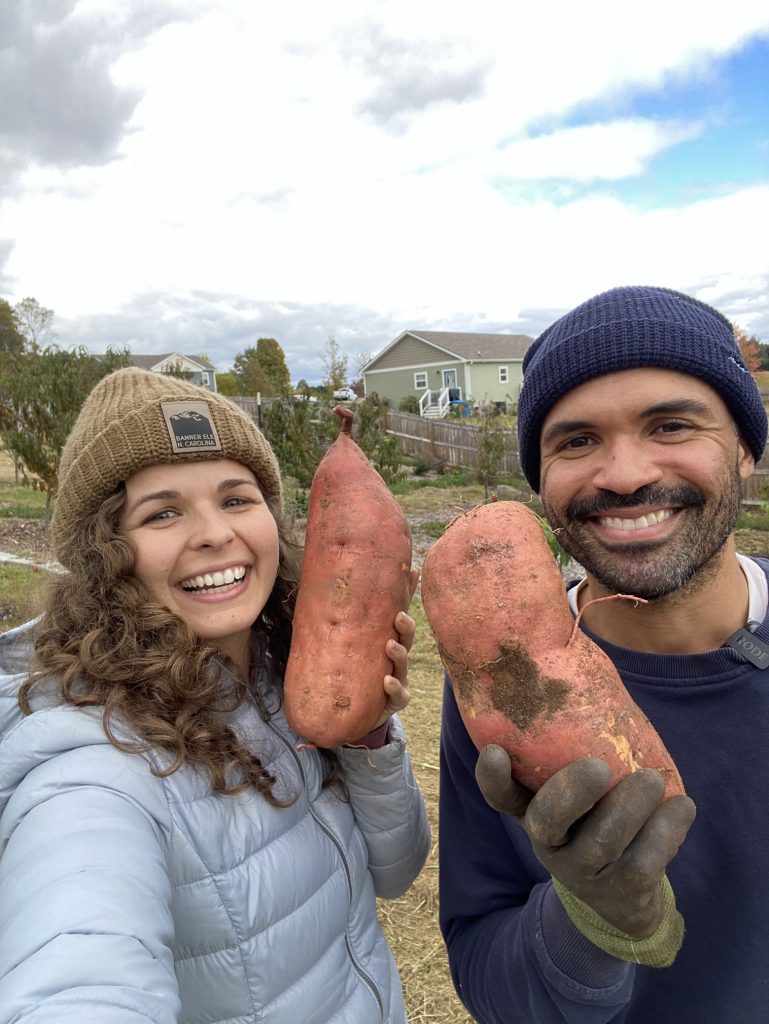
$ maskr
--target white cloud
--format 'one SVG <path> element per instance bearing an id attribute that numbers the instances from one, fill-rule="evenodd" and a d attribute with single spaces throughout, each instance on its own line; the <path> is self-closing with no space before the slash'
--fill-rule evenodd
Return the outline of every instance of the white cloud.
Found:
<path id="1" fill-rule="evenodd" d="M 582 182 L 600 180 L 617 180 L 641 174 L 656 155 L 670 147 L 697 137 L 703 126 L 636 118 L 581 126 L 513 141 L 499 152 L 498 173 L 510 178 L 539 180 L 553 178 Z"/>
<path id="2" fill-rule="evenodd" d="M 603 287 L 634 281 L 698 290 L 711 301 L 725 299 L 761 324 L 764 314 L 752 297 L 766 292 L 766 262 L 756 225 L 767 221 L 769 186 L 727 187 L 722 195 L 670 209 L 637 209 L 602 189 L 647 174 L 657 156 L 709 129 L 676 109 L 654 120 L 629 113 L 636 90 L 708 81 L 719 74 L 717 59 L 769 27 L 765 4 L 738 0 L 724 8 L 651 0 L 640 9 L 609 2 L 561 3 L 523 9 L 502 0 L 437 6 L 396 0 L 334 0 L 266 5 L 238 0 L 199 0 L 196 4 L 163 3 L 164 19 L 149 25 L 137 14 L 122 53 L 113 32 L 110 66 L 99 49 L 99 69 L 123 103 L 101 124 L 99 159 L 73 166 L 69 152 L 29 150 L 8 156 L 0 123 L 0 161 L 15 177 L 15 193 L 1 203 L 0 280 L 12 302 L 28 294 L 55 309 L 67 337 L 76 338 L 79 323 L 90 344 L 130 335 L 162 350 L 169 331 L 229 360 L 251 330 L 291 339 L 296 376 L 310 376 L 325 338 L 338 330 L 350 351 L 368 349 L 411 324 L 538 330 L 525 310 L 566 308 Z M 115 0 L 81 0 L 75 11 L 82 26 L 102 25 Z M 591 104 L 591 123 L 569 127 L 568 115 L 583 103 Z M 74 39 L 68 53 L 83 54 L 85 41 Z"/>

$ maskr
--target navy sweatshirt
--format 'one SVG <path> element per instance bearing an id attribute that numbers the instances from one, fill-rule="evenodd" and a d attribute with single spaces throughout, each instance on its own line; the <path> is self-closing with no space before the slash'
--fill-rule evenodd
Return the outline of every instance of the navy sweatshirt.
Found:
<path id="1" fill-rule="evenodd" d="M 633 699 L 649 716 L 678 766 L 687 791 L 697 805 L 697 819 L 667 871 L 686 927 L 683 947 L 671 968 L 657 969 L 622 963 L 592 945 L 568 920 L 544 870 L 531 851 L 529 840 L 515 821 L 490 809 L 473 778 L 477 752 L 463 725 L 448 680 L 445 693 L 441 750 L 440 832 L 440 918 L 455 986 L 465 1005 L 480 1024 L 683 1024 L 760 1024 L 769 1020 L 769 669 L 759 670 L 729 648 L 692 656 L 644 654 L 617 647 L 589 634 L 612 659 Z M 755 634 L 769 644 L 769 617 Z M 758 561 L 769 577 L 769 561 Z"/>

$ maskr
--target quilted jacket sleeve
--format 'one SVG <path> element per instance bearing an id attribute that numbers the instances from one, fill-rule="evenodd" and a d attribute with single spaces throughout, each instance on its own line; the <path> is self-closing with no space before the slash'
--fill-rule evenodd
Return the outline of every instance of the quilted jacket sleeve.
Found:
<path id="1" fill-rule="evenodd" d="M 170 820 L 161 781 L 152 776 L 143 758 L 122 753 L 107 743 L 99 719 L 68 707 L 38 711 L 5 731 L 0 744 L 0 1023 L 69 1024 L 74 1021 L 104 1024 L 172 1024 L 178 1020 L 179 1003 L 171 950 L 173 927 L 170 909 L 171 891 L 165 858 Z"/>
<path id="2" fill-rule="evenodd" d="M 389 899 L 398 897 L 408 889 L 423 867 L 429 851 L 431 838 L 423 797 L 416 781 L 406 749 L 405 734 L 396 715 L 391 721 L 390 742 L 377 749 L 340 748 L 338 752 L 344 767 L 345 779 L 350 796 L 356 821 L 364 836 L 369 856 L 369 866 L 377 896 Z"/>

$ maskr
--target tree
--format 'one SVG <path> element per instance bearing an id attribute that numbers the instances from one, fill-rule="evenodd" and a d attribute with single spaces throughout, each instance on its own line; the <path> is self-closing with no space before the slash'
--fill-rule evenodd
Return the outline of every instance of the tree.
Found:
<path id="1" fill-rule="evenodd" d="M 184 380 L 191 383 L 194 377 L 193 372 L 184 368 L 180 360 L 177 359 L 170 363 L 167 363 L 161 371 L 162 375 L 168 376 L 177 379 Z"/>
<path id="2" fill-rule="evenodd" d="M 323 381 L 324 385 L 333 390 L 344 387 L 347 383 L 348 367 L 348 357 L 334 337 L 330 335 L 321 354 L 321 359 L 325 375 Z"/>
<path id="3" fill-rule="evenodd" d="M 14 357 L 12 375 L 3 383 L 12 411 L 12 420 L 0 430 L 0 434 L 7 447 L 23 466 L 26 483 L 30 474 L 37 477 L 46 493 L 46 522 L 50 516 L 50 505 L 57 488 L 60 457 L 66 439 L 89 392 L 99 379 L 116 369 L 129 365 L 128 350 L 108 350 L 104 356 L 94 357 L 83 347 L 66 350 L 51 346 L 41 349 L 37 346 Z"/>
<path id="4" fill-rule="evenodd" d="M 395 437 L 387 433 L 385 428 L 386 404 L 377 394 L 372 394 L 364 401 L 356 405 L 356 422 L 354 432 L 354 439 L 371 461 L 385 482 L 390 485 L 396 482 L 403 477 L 402 458 L 398 443 Z"/>
<path id="5" fill-rule="evenodd" d="M 275 396 L 284 397 L 291 393 L 291 383 L 290 374 L 286 363 L 285 354 L 279 343 L 273 338 L 259 338 L 256 347 L 257 357 L 267 376 L 270 383 L 270 390 L 268 394 Z"/>
<path id="6" fill-rule="evenodd" d="M 217 373 L 216 377 L 217 389 L 220 394 L 227 396 L 235 396 L 239 394 L 239 382 L 234 372 L 230 371 L 223 373 Z"/>
<path id="7" fill-rule="evenodd" d="M 361 351 L 353 354 L 352 360 L 353 360 L 354 379 L 353 383 L 360 395 L 364 393 L 363 367 L 371 361 L 372 355 L 368 352 Z"/>
<path id="8" fill-rule="evenodd" d="M 265 434 L 272 447 L 283 474 L 293 477 L 302 489 L 309 487 L 318 464 L 338 432 L 338 421 L 326 404 L 288 400 L 279 402 L 273 402 L 265 414 L 262 425 Z"/>
<path id="9" fill-rule="evenodd" d="M 505 437 L 503 425 L 495 406 L 488 404 L 481 407 L 479 411 L 481 420 L 478 430 L 478 455 L 477 474 L 479 482 L 483 484 L 485 497 L 488 501 L 489 495 L 489 486 L 497 483 L 505 450 Z"/>
<path id="10" fill-rule="evenodd" d="M 290 394 L 291 388 L 290 377 L 283 350 L 274 338 L 259 338 L 255 347 L 250 347 L 235 357 L 233 371 L 238 382 L 239 394 L 244 395 L 284 396 Z"/>
<path id="11" fill-rule="evenodd" d="M 758 339 L 754 336 L 748 336 L 747 332 L 741 327 L 734 323 L 733 326 L 734 335 L 738 345 L 744 362 L 747 368 L 751 373 L 755 373 L 762 368 L 762 354 L 760 345 Z"/>
<path id="12" fill-rule="evenodd" d="M 25 342 L 24 336 L 20 331 L 16 313 L 12 306 L 5 299 L 0 299 L 0 358 L 5 354 L 18 354 L 23 350 Z"/>
<path id="13" fill-rule="evenodd" d="M 25 339 L 26 347 L 31 350 L 37 350 L 49 335 L 54 316 L 53 310 L 43 307 L 35 298 L 27 297 L 18 303 L 14 308 L 19 329 Z"/>
<path id="14" fill-rule="evenodd" d="M 0 435 L 3 431 L 13 429 L 16 421 L 12 402 L 5 384 L 11 382 L 15 372 L 13 361 L 23 353 L 25 346 L 25 336 L 20 330 L 17 312 L 6 300 L 0 299 Z M 18 485 L 22 468 L 18 458 L 14 453 L 10 452 L 14 465 L 16 485 Z"/>
<path id="15" fill-rule="evenodd" d="M 233 363 L 233 373 L 237 381 L 238 391 L 240 395 L 254 396 L 258 393 L 266 394 L 268 386 L 267 377 L 258 360 L 255 347 L 250 347 L 236 356 Z"/>

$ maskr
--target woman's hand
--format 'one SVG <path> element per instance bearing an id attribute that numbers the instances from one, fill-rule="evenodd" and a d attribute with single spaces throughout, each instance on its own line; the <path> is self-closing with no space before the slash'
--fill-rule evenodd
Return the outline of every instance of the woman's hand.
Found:
<path id="1" fill-rule="evenodd" d="M 395 628 L 399 635 L 400 642 L 390 639 L 386 646 L 386 653 L 393 663 L 393 674 L 384 676 L 384 689 L 387 696 L 387 700 L 383 716 L 377 724 L 380 725 L 394 714 L 403 710 L 408 704 L 411 696 L 408 686 L 408 653 L 413 643 L 416 625 L 414 619 L 404 612 L 399 612 L 394 621 Z"/>
<path id="2" fill-rule="evenodd" d="M 403 710 L 408 704 L 411 697 L 408 685 L 408 655 L 413 643 L 416 626 L 415 620 L 404 611 L 399 611 L 394 618 L 394 626 L 400 640 L 388 639 L 386 647 L 386 654 L 393 664 L 393 673 L 384 677 L 383 687 L 387 698 L 385 708 L 372 732 L 382 727 L 394 714 Z M 409 579 L 409 597 L 413 597 L 419 578 L 419 569 L 411 569 Z"/>

